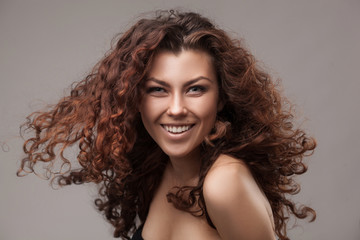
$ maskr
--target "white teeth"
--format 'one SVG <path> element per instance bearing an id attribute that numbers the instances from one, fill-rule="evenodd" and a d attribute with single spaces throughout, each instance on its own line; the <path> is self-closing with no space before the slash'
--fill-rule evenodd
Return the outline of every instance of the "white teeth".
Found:
<path id="1" fill-rule="evenodd" d="M 186 131 L 190 129 L 191 127 L 190 125 L 178 126 L 170 126 L 164 125 L 164 127 L 166 130 L 167 131 L 171 133 L 181 133 Z"/>

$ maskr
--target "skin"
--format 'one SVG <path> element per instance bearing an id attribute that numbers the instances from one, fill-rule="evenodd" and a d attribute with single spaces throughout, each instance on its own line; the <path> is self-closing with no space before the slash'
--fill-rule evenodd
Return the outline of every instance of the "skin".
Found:
<path id="1" fill-rule="evenodd" d="M 270 206 L 266 198 L 257 185 L 246 165 L 239 160 L 223 155 L 218 158 L 207 175 L 204 184 L 204 196 L 208 212 L 217 229 L 211 228 L 204 217 L 196 217 L 187 212 L 175 209 L 173 205 L 167 201 L 166 195 L 174 186 L 197 185 L 200 163 L 200 155 L 199 146 L 214 126 L 216 115 L 222 105 L 219 101 L 219 89 L 211 56 L 203 51 L 184 50 L 177 54 L 167 51 L 158 53 L 148 75 L 148 79 L 145 84 L 145 94 L 140 105 L 140 112 L 144 126 L 163 151 L 168 155 L 170 160 L 165 170 L 159 187 L 154 195 L 142 233 L 143 239 L 152 240 L 205 239 L 209 240 L 222 239 L 241 239 L 258 240 L 274 239 L 273 224 Z"/>
<path id="2" fill-rule="evenodd" d="M 274 222 L 271 207 L 265 195 L 258 186 L 246 164 L 242 161 L 226 155 L 221 155 L 216 161 L 209 171 L 205 179 L 203 187 L 203 192 L 208 213 L 213 222 L 216 227 L 221 239 L 268 240 L 275 240 L 274 227 Z"/>
<path id="3" fill-rule="evenodd" d="M 142 100 L 140 111 L 143 123 L 148 132 L 166 154 L 170 157 L 172 170 L 180 182 L 184 182 L 198 175 L 199 165 L 199 146 L 203 140 L 209 133 L 214 125 L 218 108 L 218 89 L 216 76 L 211 58 L 207 53 L 198 51 L 189 50 L 185 50 L 176 55 L 168 51 L 162 52 L 157 55 L 148 76 L 145 86 L 145 95 Z M 184 128 L 190 128 L 182 133 L 172 133 L 170 128 Z"/>

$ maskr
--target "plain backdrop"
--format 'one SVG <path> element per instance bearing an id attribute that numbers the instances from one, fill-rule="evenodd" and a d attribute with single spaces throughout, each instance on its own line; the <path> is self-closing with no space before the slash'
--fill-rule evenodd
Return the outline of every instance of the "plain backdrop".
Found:
<path id="1" fill-rule="evenodd" d="M 295 201 L 312 206 L 317 212 L 318 218 L 313 224 L 298 220 L 299 227 L 288 230 L 292 239 L 340 240 L 360 240 L 360 191 L 359 187 L 360 121 L 359 105 L 360 101 L 359 61 L 360 51 L 360 0 L 313 0 L 291 1 L 281 0 L 265 1 L 251 0 L 215 1 L 185 0 L 181 1 L 167 0 L 98 0 L 64 0 L 60 1 L 44 0 L 0 0 L 0 7 L 0 219 L 0 240 L 46 240 L 75 239 L 98 240 L 112 239 L 112 228 L 94 208 L 93 200 L 96 196 L 96 189 L 92 186 L 71 186 L 53 191 L 48 182 L 32 175 L 19 179 L 15 174 L 23 155 L 19 127 L 27 115 L 48 103 L 54 103 L 67 93 L 72 82 L 81 80 L 110 47 L 110 42 L 116 33 L 125 31 L 145 12 L 161 9 L 179 8 L 198 12 L 208 17 L 234 37 L 244 39 L 248 48 L 272 73 L 275 79 L 281 78 L 286 96 L 297 104 L 297 111 L 303 126 L 318 140 L 318 147 L 312 157 L 308 159 L 309 171 L 297 179 L 302 183 L 302 192 L 294 197 Z"/>

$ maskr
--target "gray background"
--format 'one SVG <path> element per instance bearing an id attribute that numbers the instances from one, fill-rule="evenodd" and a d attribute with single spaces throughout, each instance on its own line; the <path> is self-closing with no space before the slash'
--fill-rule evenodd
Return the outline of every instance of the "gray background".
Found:
<path id="1" fill-rule="evenodd" d="M 310 170 L 298 179 L 302 184 L 302 192 L 293 199 L 309 205 L 316 209 L 318 216 L 316 222 L 310 224 L 305 221 L 298 221 L 299 227 L 289 230 L 292 239 L 359 240 L 360 236 L 359 143 L 360 129 L 359 97 L 360 87 L 359 77 L 360 35 L 360 0 L 270 1 L 214 1 L 187 0 L 181 1 L 127 1 L 114 0 L 98 1 L 0 0 L 0 115 L 0 172 L 0 239 L 8 240 L 21 239 L 47 240 L 64 239 L 112 239 L 112 229 L 94 209 L 93 200 L 97 190 L 90 186 L 72 186 L 52 191 L 47 182 L 33 175 L 22 178 L 14 176 L 22 155 L 22 142 L 18 135 L 19 127 L 26 115 L 47 103 L 54 103 L 61 97 L 72 82 L 80 80 L 104 54 L 109 49 L 110 41 L 114 35 L 127 29 L 141 13 L 157 9 L 167 9 L 177 7 L 197 11 L 214 20 L 220 26 L 235 36 L 245 38 L 248 47 L 260 61 L 264 63 L 276 78 L 281 78 L 287 96 L 298 105 L 297 110 L 304 127 L 317 138 L 319 144 L 314 156 L 309 160 Z"/>

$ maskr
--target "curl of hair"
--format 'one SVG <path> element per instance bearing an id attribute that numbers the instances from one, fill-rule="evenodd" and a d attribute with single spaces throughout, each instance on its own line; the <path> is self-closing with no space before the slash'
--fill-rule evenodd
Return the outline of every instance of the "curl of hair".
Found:
<path id="1" fill-rule="evenodd" d="M 202 143 L 203 156 L 198 186 L 183 186 L 168 194 L 168 199 L 178 208 L 196 215 L 204 215 L 206 211 L 202 190 L 203 183 L 208 170 L 220 154 L 228 154 L 246 162 L 259 185 L 267 196 L 273 210 L 276 233 L 281 240 L 287 239 L 286 224 L 290 213 L 301 219 L 310 216 L 312 222 L 316 215 L 314 210 L 305 206 L 297 207 L 285 194 L 297 194 L 300 190 L 299 184 L 294 181 L 293 176 L 305 173 L 307 168 L 303 161 L 303 157 L 312 152 L 316 145 L 315 141 L 302 130 L 294 127 L 291 106 L 281 95 L 267 73 L 259 68 L 255 59 L 242 45 L 241 41 L 233 40 L 222 30 L 213 25 L 209 20 L 195 13 L 158 12 L 156 18 L 140 20 L 120 37 L 113 49 L 98 63 L 86 78 L 72 87 L 71 94 L 46 111 L 36 112 L 30 115 L 23 127 L 34 134 L 24 142 L 25 155 L 17 174 L 35 172 L 35 166 L 41 162 L 48 164 L 45 175 L 61 185 L 76 184 L 91 182 L 100 184 L 99 197 L 94 203 L 115 228 L 114 236 L 127 239 L 135 229 L 135 220 L 136 216 L 145 221 L 153 194 L 159 184 L 168 158 L 151 138 L 142 124 L 138 111 L 144 80 L 157 53 L 163 50 L 177 52 L 188 49 L 207 51 L 211 56 L 218 76 L 220 98 L 224 106 L 218 114 L 214 130 Z M 80 165 L 80 169 L 71 169 L 70 160 L 65 156 L 64 151 L 75 144 L 79 146 L 77 158 Z M 67 170 L 56 172 L 52 170 L 58 155 L 60 156 L 61 168 L 68 166 Z M 194 211 L 194 206 L 199 206 L 199 210 Z"/>

